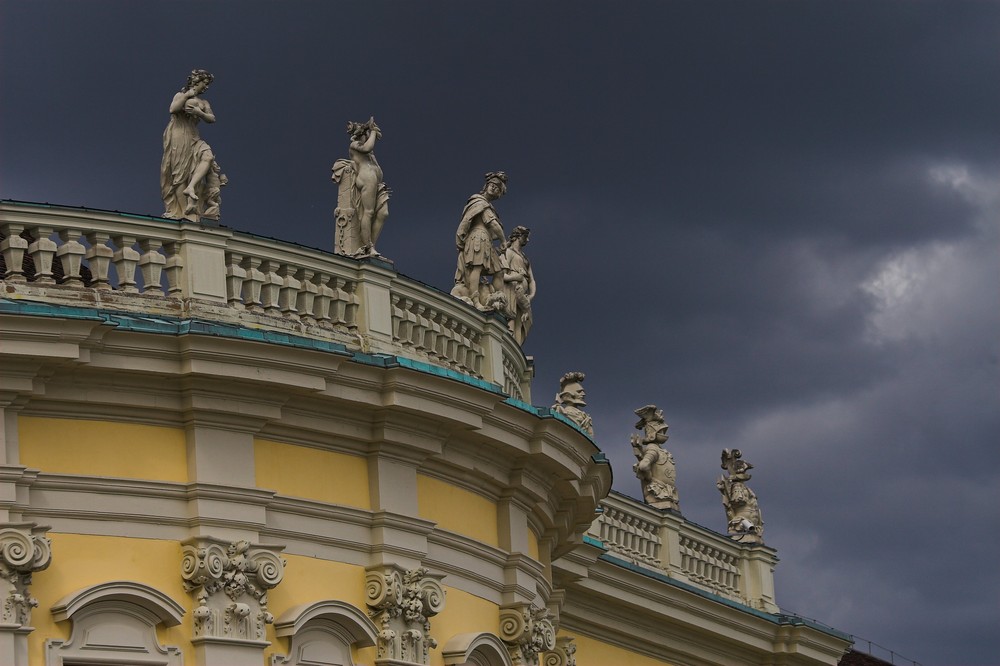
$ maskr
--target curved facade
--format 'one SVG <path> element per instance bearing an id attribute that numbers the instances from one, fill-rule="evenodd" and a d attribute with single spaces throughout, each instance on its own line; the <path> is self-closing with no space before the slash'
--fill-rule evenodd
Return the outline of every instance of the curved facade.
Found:
<path id="1" fill-rule="evenodd" d="M 225 229 L 98 211 L 6 202 L 0 206 L 0 251 L 4 259 L 0 315 L 0 402 L 3 418 L 0 477 L 0 558 L 7 584 L 0 635 L 0 663 L 9 664 L 519 664 L 835 664 L 850 642 L 843 634 L 779 612 L 772 590 L 773 549 L 745 545 L 610 492 L 611 470 L 595 443 L 568 419 L 531 404 L 531 366 L 502 322 L 373 261 L 357 261 Z"/>

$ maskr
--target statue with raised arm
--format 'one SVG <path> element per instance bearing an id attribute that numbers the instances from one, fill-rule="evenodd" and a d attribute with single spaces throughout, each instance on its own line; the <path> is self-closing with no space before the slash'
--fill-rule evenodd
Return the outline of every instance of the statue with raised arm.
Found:
<path id="1" fill-rule="evenodd" d="M 220 217 L 221 189 L 228 181 L 221 170 L 209 145 L 200 136 L 197 125 L 201 122 L 214 123 L 216 118 L 208 102 L 201 97 L 215 78 L 205 70 L 192 70 L 185 86 L 174 96 L 169 108 L 171 117 L 163 135 L 163 156 L 161 164 L 161 194 L 165 207 L 163 217 L 198 222 L 204 219 L 218 221 Z"/>
<path id="2" fill-rule="evenodd" d="M 450 294 L 484 310 L 490 309 L 500 301 L 492 297 L 498 286 L 493 284 L 493 277 L 502 271 L 501 253 L 505 252 L 504 231 L 492 202 L 505 194 L 507 187 L 507 176 L 503 171 L 487 173 L 485 185 L 480 193 L 472 195 L 465 206 L 455 239 L 458 252 L 458 261 L 455 277 L 455 285 Z M 493 241 L 500 241 L 499 253 Z"/>
<path id="3" fill-rule="evenodd" d="M 332 180 L 338 184 L 338 205 L 335 211 L 335 253 L 358 257 L 370 257 L 381 256 L 374 247 L 388 215 L 389 190 L 383 181 L 383 173 L 374 155 L 374 145 L 383 136 L 373 117 L 364 123 L 349 122 L 346 128 L 351 139 L 349 150 L 350 158 L 337 160 L 332 167 Z"/>
<path id="4" fill-rule="evenodd" d="M 728 520 L 728 534 L 735 540 L 745 543 L 761 543 L 764 526 L 756 496 L 753 491 L 746 486 L 746 482 L 751 478 L 749 471 L 754 466 L 741 459 L 743 455 L 739 449 L 723 449 L 721 457 L 721 467 L 728 472 L 728 476 L 720 476 L 717 486 L 721 493 Z"/>
<path id="5" fill-rule="evenodd" d="M 647 405 L 634 411 L 640 418 L 635 427 L 643 431 L 641 435 L 632 434 L 631 441 L 633 452 L 638 461 L 633 468 L 642 485 L 644 501 L 653 508 L 679 510 L 679 500 L 676 485 L 676 469 L 672 455 L 662 447 L 669 437 L 667 431 L 669 426 L 664 421 L 663 412 L 654 405 Z"/>
<path id="6" fill-rule="evenodd" d="M 550 408 L 555 412 L 560 413 L 579 425 L 582 430 L 592 437 L 594 435 L 591 416 L 580 408 L 586 405 L 585 399 L 586 395 L 582 383 L 585 378 L 585 374 L 581 372 L 570 372 L 563 375 L 560 381 L 560 390 L 555 397 L 556 403 Z"/>
<path id="7" fill-rule="evenodd" d="M 529 240 L 530 229 L 523 226 L 516 226 L 507 240 L 506 249 L 502 258 L 502 287 L 506 302 L 506 308 L 504 313 L 507 317 L 509 329 L 517 342 L 522 345 L 532 324 L 531 302 L 535 295 L 536 285 L 529 261 L 522 250 Z"/>

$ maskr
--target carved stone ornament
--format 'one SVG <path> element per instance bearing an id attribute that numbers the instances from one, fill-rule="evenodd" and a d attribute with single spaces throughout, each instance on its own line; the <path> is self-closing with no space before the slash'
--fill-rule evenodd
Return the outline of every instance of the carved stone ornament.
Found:
<path id="1" fill-rule="evenodd" d="M 0 525 L 0 576 L 2 583 L 3 604 L 0 613 L 0 627 L 8 629 L 26 627 L 31 625 L 31 610 L 38 606 L 38 601 L 30 594 L 29 587 L 32 581 L 32 574 L 47 568 L 51 561 L 51 542 L 44 534 L 48 528 L 35 526 L 32 522 Z"/>
<path id="2" fill-rule="evenodd" d="M 582 385 L 586 375 L 581 372 L 570 372 L 563 375 L 560 380 L 560 389 L 555 398 L 556 402 L 550 407 L 555 412 L 560 413 L 579 425 L 582 430 L 592 437 L 594 435 L 591 416 L 580 408 L 586 405 L 585 399 L 586 394 Z"/>
<path id="3" fill-rule="evenodd" d="M 538 666 L 540 653 L 553 650 L 556 645 L 555 628 L 547 609 L 534 607 L 528 604 L 520 604 L 500 609 L 500 637 L 507 645 L 514 666 Z"/>
<path id="4" fill-rule="evenodd" d="M 575 639 L 572 637 L 557 637 L 554 649 L 546 654 L 543 661 L 544 666 L 576 666 L 575 656 L 576 650 Z"/>
<path id="5" fill-rule="evenodd" d="M 438 643 L 430 634 L 430 619 L 442 611 L 445 603 L 445 593 L 440 583 L 441 575 L 431 574 L 424 567 L 406 570 L 393 566 L 386 566 L 367 571 L 366 579 L 366 602 L 369 608 L 369 613 L 378 628 L 376 664 L 392 665 L 401 664 L 429 664 L 429 650 L 437 647 Z"/>
<path id="6" fill-rule="evenodd" d="M 660 509 L 679 510 L 679 500 L 676 485 L 676 469 L 672 455 L 661 446 L 668 440 L 667 430 L 669 426 L 665 423 L 662 411 L 654 405 L 647 405 L 634 411 L 641 419 L 635 424 L 636 428 L 642 430 L 642 436 L 633 434 L 630 440 L 633 452 L 638 461 L 633 468 L 642 485 L 644 501 L 650 506 Z"/>
<path id="7" fill-rule="evenodd" d="M 198 605 L 193 612 L 194 622 L 194 638 L 232 639 L 258 641 L 266 641 L 266 625 L 274 622 L 267 606 L 267 592 L 279 584 L 283 578 L 285 562 L 279 556 L 282 546 L 251 545 L 247 540 L 229 542 L 209 537 L 196 537 L 184 541 L 181 570 L 185 590 L 195 595 Z"/>
<path id="8" fill-rule="evenodd" d="M 721 493 L 728 520 L 728 532 L 732 539 L 745 543 L 762 543 L 764 526 L 756 495 L 745 483 L 751 478 L 749 471 L 754 466 L 741 459 L 743 453 L 738 449 L 723 449 L 721 457 L 721 467 L 729 473 L 720 477 L 716 484 Z"/>
<path id="9" fill-rule="evenodd" d="M 356 257 L 381 257 L 375 246 L 388 214 L 388 203 L 390 191 L 383 181 L 383 173 L 374 154 L 375 143 L 383 136 L 373 117 L 364 123 L 349 122 L 346 128 L 350 137 L 349 158 L 337 160 L 332 167 L 332 180 L 338 184 L 338 203 L 335 212 L 335 238 L 334 249 L 336 253 Z"/>

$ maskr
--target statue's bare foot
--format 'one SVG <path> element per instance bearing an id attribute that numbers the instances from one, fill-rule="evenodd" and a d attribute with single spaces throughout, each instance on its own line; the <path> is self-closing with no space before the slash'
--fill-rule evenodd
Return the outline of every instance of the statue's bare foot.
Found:
<path id="1" fill-rule="evenodd" d="M 193 201 L 198 201 L 199 197 L 196 194 L 194 188 L 194 184 L 187 186 L 187 188 L 183 190 L 183 194 Z"/>

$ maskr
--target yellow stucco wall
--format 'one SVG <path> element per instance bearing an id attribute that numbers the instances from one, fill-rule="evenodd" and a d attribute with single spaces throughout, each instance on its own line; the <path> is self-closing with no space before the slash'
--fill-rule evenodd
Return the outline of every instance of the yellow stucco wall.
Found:
<path id="1" fill-rule="evenodd" d="M 20 416 L 18 420 L 20 463 L 45 472 L 119 477 L 184 483 L 188 481 L 186 458 L 186 442 L 184 429 L 107 421 Z"/>
<path id="2" fill-rule="evenodd" d="M 497 504 L 475 493 L 422 474 L 417 474 L 418 513 L 420 517 L 435 521 L 441 528 L 461 534 L 493 546 L 499 546 L 498 533 Z"/>
<path id="3" fill-rule="evenodd" d="M 258 487 L 274 490 L 285 495 L 366 509 L 371 509 L 369 492 L 367 463 L 366 458 L 307 447 L 261 439 L 254 439 L 256 483 Z"/>
<path id="4" fill-rule="evenodd" d="M 575 637 L 577 666 L 673 666 L 666 662 L 658 660 L 615 646 L 603 643 L 597 640 L 571 632 L 564 635 Z"/>
<path id="5" fill-rule="evenodd" d="M 30 664 L 44 664 L 44 643 L 46 639 L 68 639 L 72 622 L 55 623 L 50 608 L 66 596 L 96 584 L 123 580 L 139 582 L 163 592 L 186 609 L 182 624 L 171 628 L 158 627 L 157 635 L 161 644 L 177 646 L 183 651 L 185 664 L 195 662 L 189 639 L 193 631 L 190 596 L 184 592 L 180 575 L 181 545 L 175 541 L 54 533 L 48 533 L 52 543 L 53 558 L 51 567 L 34 575 L 30 590 L 40 603 L 32 614 L 33 632 L 28 635 Z"/>
<path id="6" fill-rule="evenodd" d="M 486 632 L 499 634 L 499 607 L 488 601 L 459 589 L 443 586 L 446 592 L 446 603 L 443 612 L 431 620 L 431 635 L 443 646 L 450 638 L 458 634 L 473 632 Z M 431 666 L 444 666 L 440 648 L 431 651 Z"/>

